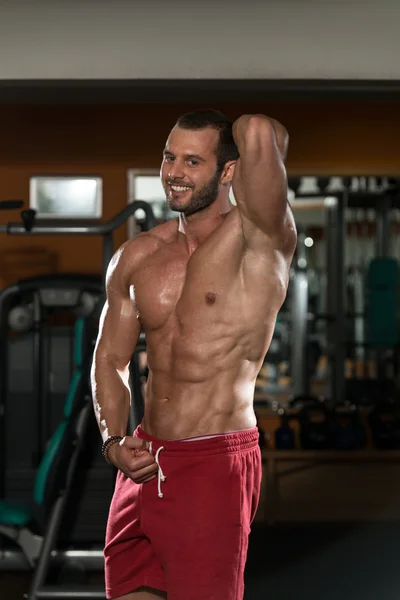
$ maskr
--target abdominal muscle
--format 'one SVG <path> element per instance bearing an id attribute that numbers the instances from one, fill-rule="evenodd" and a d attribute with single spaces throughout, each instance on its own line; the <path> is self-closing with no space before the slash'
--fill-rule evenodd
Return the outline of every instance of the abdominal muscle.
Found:
<path id="1" fill-rule="evenodd" d="M 172 440 L 251 429 L 257 425 L 253 405 L 255 381 L 260 366 L 240 359 L 236 356 L 226 357 L 219 362 L 217 357 L 209 356 L 193 361 L 194 357 L 179 362 L 180 366 L 176 369 L 176 363 L 179 359 L 171 354 L 170 360 L 165 355 L 157 362 L 157 354 L 163 350 L 157 349 L 152 356 L 151 348 L 148 347 L 149 376 L 146 388 L 144 417 L 141 424 L 146 432 L 161 439 Z"/>

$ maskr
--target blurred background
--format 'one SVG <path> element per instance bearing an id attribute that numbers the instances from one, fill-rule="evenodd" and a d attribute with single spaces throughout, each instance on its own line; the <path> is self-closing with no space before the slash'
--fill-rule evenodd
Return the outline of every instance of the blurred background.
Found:
<path id="1" fill-rule="evenodd" d="M 24 2 L 0 3 L 0 596 L 6 598 L 104 598 L 102 549 L 115 472 L 100 456 L 100 441 L 91 403 L 88 373 L 103 295 L 104 270 L 114 250 L 126 240 L 174 216 L 167 209 L 159 177 L 162 151 L 171 127 L 182 113 L 199 108 L 217 108 L 235 119 L 244 113 L 264 113 L 282 122 L 289 131 L 288 191 L 298 231 L 298 244 L 292 267 L 287 298 L 278 316 L 273 340 L 257 381 L 255 398 L 264 468 L 262 496 L 251 536 L 246 578 L 246 600 L 337 599 L 399 598 L 400 582 L 396 551 L 400 538 L 399 263 L 400 255 L 400 85 L 398 26 L 400 7 L 389 1 L 282 1 L 185 5 L 179 2 Z M 145 338 L 141 338 L 131 364 L 132 405 L 130 426 L 141 418 L 147 372 Z"/>

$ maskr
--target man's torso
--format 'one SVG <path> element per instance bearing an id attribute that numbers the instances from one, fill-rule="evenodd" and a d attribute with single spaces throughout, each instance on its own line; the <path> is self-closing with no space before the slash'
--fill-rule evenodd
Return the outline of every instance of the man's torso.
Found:
<path id="1" fill-rule="evenodd" d="M 178 241 L 177 222 L 170 222 L 153 230 L 149 235 L 157 238 L 151 251 L 141 263 L 140 268 L 131 276 L 131 297 L 135 301 L 139 319 L 146 334 L 149 376 L 146 388 L 145 413 L 142 425 L 145 431 L 164 440 L 253 428 L 256 424 L 253 406 L 254 385 L 273 334 L 276 316 L 286 294 L 288 265 L 283 256 L 266 245 L 266 251 L 258 254 L 245 248 L 238 209 L 233 209 L 205 241 L 190 256 L 182 240 Z"/>

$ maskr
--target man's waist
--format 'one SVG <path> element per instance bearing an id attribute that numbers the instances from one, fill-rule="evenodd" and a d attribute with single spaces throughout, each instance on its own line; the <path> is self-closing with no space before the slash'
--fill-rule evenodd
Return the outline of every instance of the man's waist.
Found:
<path id="1" fill-rule="evenodd" d="M 147 431 L 142 424 L 134 431 L 134 436 L 145 440 L 151 444 L 152 452 L 162 451 L 166 455 L 172 454 L 176 456 L 198 456 L 202 454 L 228 453 L 239 450 L 243 450 L 252 448 L 258 445 L 259 435 L 257 427 L 241 430 L 203 436 L 196 436 L 188 438 L 172 439 L 163 439 Z"/>

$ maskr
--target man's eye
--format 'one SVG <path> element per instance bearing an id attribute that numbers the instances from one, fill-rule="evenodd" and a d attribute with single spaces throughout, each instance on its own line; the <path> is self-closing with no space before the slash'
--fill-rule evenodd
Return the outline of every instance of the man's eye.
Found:
<path id="1" fill-rule="evenodd" d="M 189 161 L 193 166 L 198 164 L 199 163 L 195 160 L 189 160 Z"/>
<path id="2" fill-rule="evenodd" d="M 173 157 L 169 155 L 165 155 L 165 160 L 171 162 L 173 159 Z"/>

